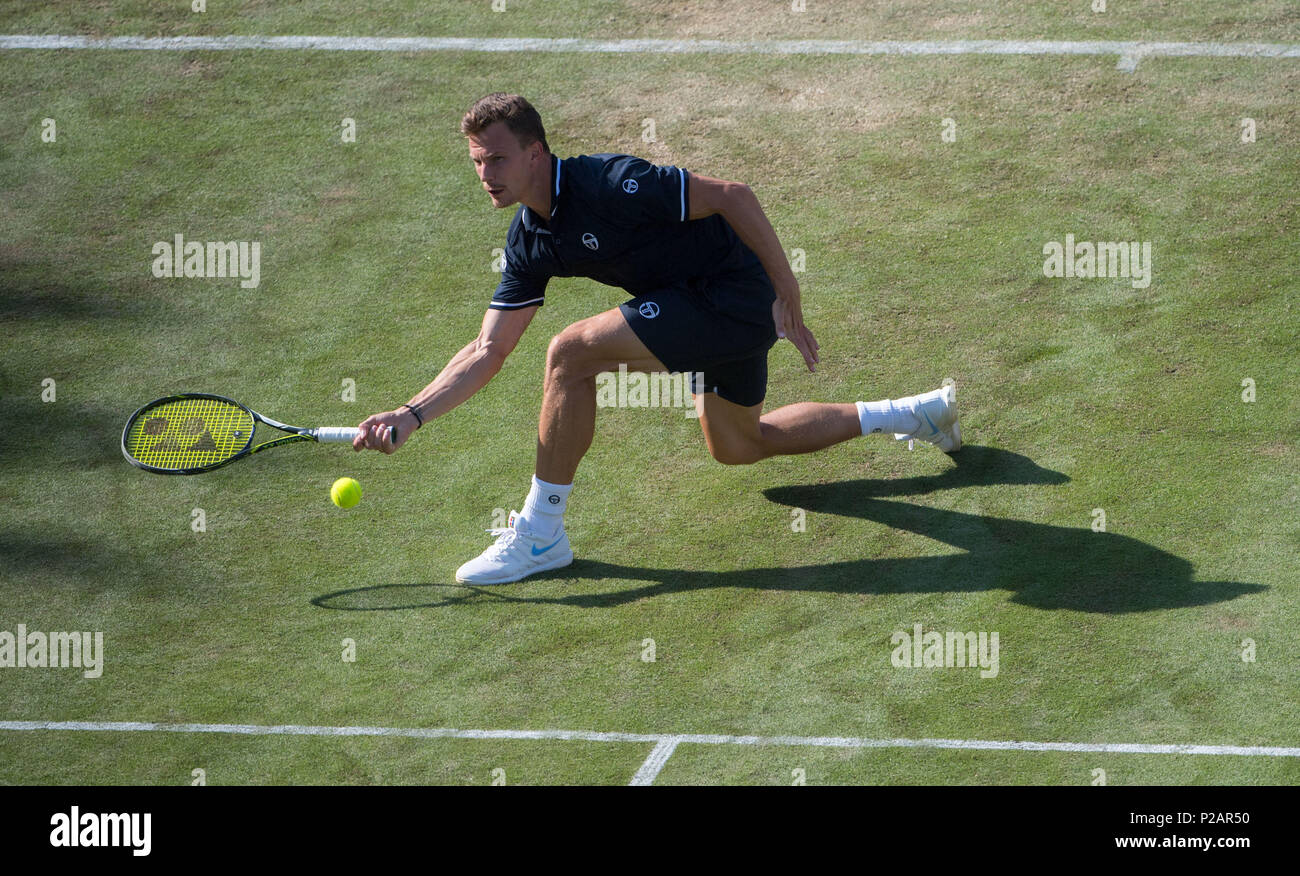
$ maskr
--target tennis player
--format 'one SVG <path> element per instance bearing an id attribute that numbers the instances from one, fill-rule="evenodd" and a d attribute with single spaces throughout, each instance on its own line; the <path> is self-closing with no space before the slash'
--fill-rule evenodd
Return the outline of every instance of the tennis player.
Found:
<path id="1" fill-rule="evenodd" d="M 547 354 L 535 473 L 523 507 L 485 552 L 457 569 L 456 581 L 499 585 L 572 563 L 573 556 L 563 519 L 578 464 L 594 438 L 597 375 L 626 365 L 627 371 L 690 373 L 695 404 L 709 453 L 723 464 L 750 464 L 771 456 L 813 452 L 861 435 L 880 433 L 929 442 L 950 453 L 962 446 L 953 386 L 902 399 L 836 404 L 800 402 L 763 414 L 769 349 L 782 337 L 795 344 L 811 372 L 819 362 L 818 343 L 803 321 L 799 286 L 774 231 L 750 187 L 619 154 L 582 155 L 561 160 L 550 152 L 541 118 L 530 102 L 515 94 L 493 93 L 477 101 L 460 121 L 480 182 L 497 209 L 520 204 L 508 231 L 503 273 L 477 337 L 458 352 L 432 382 L 400 408 L 365 418 L 353 447 L 392 453 L 419 428 L 469 399 L 496 375 L 543 303 L 549 278 L 580 276 L 625 289 L 632 297 L 620 306 L 570 325 L 552 339 Z"/>

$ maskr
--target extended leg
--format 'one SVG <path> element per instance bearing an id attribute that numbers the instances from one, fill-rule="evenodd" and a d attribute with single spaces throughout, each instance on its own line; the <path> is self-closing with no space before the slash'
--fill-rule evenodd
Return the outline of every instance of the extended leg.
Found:
<path id="1" fill-rule="evenodd" d="M 961 443 L 953 388 L 949 386 L 923 395 L 895 401 L 866 404 L 830 404 L 805 402 L 788 405 L 766 414 L 761 413 L 762 404 L 746 407 L 732 403 L 714 393 L 700 393 L 695 398 L 706 442 L 713 457 L 726 464 L 749 464 L 771 456 L 813 452 L 870 432 L 915 434 L 919 439 L 934 443 L 947 453 L 959 449 Z"/>
<path id="2" fill-rule="evenodd" d="M 711 392 L 695 395 L 695 402 L 710 455 L 724 464 L 749 464 L 771 456 L 815 452 L 861 434 L 856 407 L 852 404 L 821 404 L 806 402 L 789 405 L 767 414 L 761 414 L 762 404 L 746 407 L 728 401 Z"/>
<path id="3" fill-rule="evenodd" d="M 709 451 L 714 458 L 726 464 L 749 464 L 771 456 L 814 452 L 862 434 L 857 411 L 854 404 L 822 404 L 806 402 L 789 405 L 766 414 L 761 413 L 762 404 L 746 407 L 732 403 L 713 393 L 700 393 L 694 398 Z"/>

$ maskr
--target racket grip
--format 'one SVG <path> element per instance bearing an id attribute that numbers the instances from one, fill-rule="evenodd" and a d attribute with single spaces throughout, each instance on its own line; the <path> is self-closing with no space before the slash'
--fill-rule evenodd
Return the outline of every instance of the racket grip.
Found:
<path id="1" fill-rule="evenodd" d="M 354 427 L 322 427 L 314 430 L 316 440 L 323 443 L 350 443 L 360 434 L 360 430 Z"/>

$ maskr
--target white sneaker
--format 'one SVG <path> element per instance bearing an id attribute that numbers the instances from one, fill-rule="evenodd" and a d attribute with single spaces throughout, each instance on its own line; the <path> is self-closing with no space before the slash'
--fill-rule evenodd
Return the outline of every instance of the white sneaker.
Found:
<path id="1" fill-rule="evenodd" d="M 562 528 L 557 534 L 543 537 L 529 531 L 516 528 L 517 512 L 511 512 L 506 529 L 494 528 L 486 531 L 497 537 L 496 541 L 478 557 L 464 564 L 456 571 L 456 582 L 480 584 L 501 584 L 514 582 L 537 572 L 568 566 L 574 560 L 567 535 Z"/>
<path id="2" fill-rule="evenodd" d="M 910 408 L 920 425 L 913 434 L 894 434 L 897 440 L 920 440 L 934 444 L 947 454 L 960 450 L 962 443 L 955 396 L 955 385 L 948 384 L 935 391 L 901 400 L 910 403 Z"/>

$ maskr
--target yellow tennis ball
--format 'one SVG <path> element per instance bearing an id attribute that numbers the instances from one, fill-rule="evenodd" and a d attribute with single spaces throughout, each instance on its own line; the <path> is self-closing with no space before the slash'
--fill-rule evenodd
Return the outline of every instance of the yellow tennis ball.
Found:
<path id="1" fill-rule="evenodd" d="M 362 490 L 360 484 L 354 479 L 350 477 L 343 477 L 334 482 L 330 491 L 331 498 L 334 504 L 341 508 L 349 508 L 358 504 L 362 497 Z"/>

